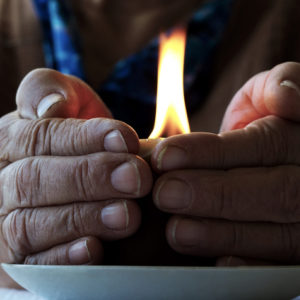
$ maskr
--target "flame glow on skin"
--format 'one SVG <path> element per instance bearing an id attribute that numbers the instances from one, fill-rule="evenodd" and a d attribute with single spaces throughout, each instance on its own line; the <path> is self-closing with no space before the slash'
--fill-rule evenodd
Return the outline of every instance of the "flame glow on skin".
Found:
<path id="1" fill-rule="evenodd" d="M 157 97 L 156 112 L 154 128 L 149 137 L 150 139 L 190 132 L 190 128 L 185 105 L 183 77 L 184 75 L 184 63 L 186 40 L 186 28 L 175 28 L 170 34 L 163 33 L 160 37 L 159 62 L 158 69 L 158 76 Z"/>

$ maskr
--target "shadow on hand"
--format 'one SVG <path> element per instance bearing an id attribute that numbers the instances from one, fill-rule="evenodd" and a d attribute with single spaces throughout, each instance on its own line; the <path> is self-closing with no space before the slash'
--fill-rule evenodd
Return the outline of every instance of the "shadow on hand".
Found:
<path id="1" fill-rule="evenodd" d="M 151 195 L 138 200 L 142 213 L 142 221 L 141 226 L 137 233 L 131 237 L 118 241 L 108 242 L 104 243 L 104 265 L 132 265 L 155 266 L 211 266 L 215 265 L 215 259 L 189 256 L 180 254 L 176 252 L 168 245 L 165 234 L 166 225 L 170 215 L 169 215 L 158 210 L 154 205 Z"/>

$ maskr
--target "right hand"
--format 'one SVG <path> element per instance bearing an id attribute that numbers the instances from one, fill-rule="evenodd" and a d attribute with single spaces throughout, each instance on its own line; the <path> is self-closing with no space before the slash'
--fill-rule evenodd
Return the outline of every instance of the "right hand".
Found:
<path id="1" fill-rule="evenodd" d="M 13 263 L 40 264 L 91 264 L 100 262 L 103 254 L 101 240 L 116 240 L 132 235 L 140 225 L 140 211 L 133 199 L 141 197 L 149 193 L 152 185 L 152 176 L 149 166 L 136 155 L 139 149 L 139 140 L 133 129 L 124 123 L 112 119 L 108 110 L 94 92 L 78 79 L 63 75 L 55 71 L 41 69 L 31 72 L 23 81 L 17 94 L 18 110 L 2 117 L 0 121 L 0 204 L 0 262 Z M 70 118 L 45 118 L 57 116 Z"/>

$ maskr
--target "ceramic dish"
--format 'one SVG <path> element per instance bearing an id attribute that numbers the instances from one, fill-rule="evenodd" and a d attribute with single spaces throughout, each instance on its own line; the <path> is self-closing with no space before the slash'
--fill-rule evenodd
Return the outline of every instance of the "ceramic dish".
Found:
<path id="1" fill-rule="evenodd" d="M 46 299 L 79 299 L 157 299 L 273 299 L 291 299 L 300 294 L 300 267 L 267 267 L 237 268 L 226 268 L 176 267 L 138 267 L 116 266 L 50 266 L 2 264 L 3 269 L 17 282 L 31 292 Z"/>

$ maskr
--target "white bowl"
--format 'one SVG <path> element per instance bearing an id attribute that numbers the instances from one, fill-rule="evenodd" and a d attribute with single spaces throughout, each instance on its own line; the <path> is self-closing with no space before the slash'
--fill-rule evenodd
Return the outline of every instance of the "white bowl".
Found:
<path id="1" fill-rule="evenodd" d="M 189 299 L 291 299 L 300 294 L 300 267 L 253 267 L 249 268 L 181 267 L 144 267 L 122 266 L 47 266 L 2 264 L 3 269 L 18 283 L 31 292 L 46 299 L 107 299 L 111 300 L 116 299 Z"/>

